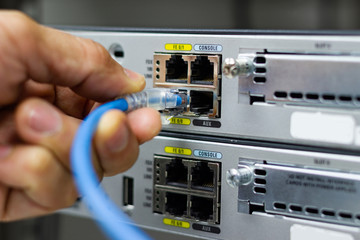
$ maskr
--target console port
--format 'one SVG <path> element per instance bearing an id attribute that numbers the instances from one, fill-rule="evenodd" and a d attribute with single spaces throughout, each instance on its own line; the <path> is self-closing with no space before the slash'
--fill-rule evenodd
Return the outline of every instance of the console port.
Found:
<path id="1" fill-rule="evenodd" d="M 190 111 L 196 114 L 206 114 L 213 113 L 214 104 L 213 93 L 214 92 L 203 91 L 191 90 L 190 93 Z"/>
<path id="2" fill-rule="evenodd" d="M 168 214 L 175 216 L 183 216 L 187 215 L 187 195 L 169 192 L 167 192 L 166 195 L 166 202 L 165 209 Z"/>
<path id="3" fill-rule="evenodd" d="M 187 83 L 188 73 L 188 63 L 183 60 L 182 55 L 171 55 L 170 59 L 166 61 L 166 82 L 177 83 L 185 84 Z"/>
<path id="4" fill-rule="evenodd" d="M 166 167 L 166 184 L 179 187 L 187 187 L 188 172 L 188 168 L 184 165 L 181 159 L 177 158 L 176 158 L 170 162 Z"/>
<path id="5" fill-rule="evenodd" d="M 191 187 L 195 189 L 210 191 L 214 190 L 214 180 L 215 173 L 214 175 L 214 170 L 209 167 L 206 162 L 200 162 L 196 164 L 196 166 L 191 169 Z"/>
<path id="6" fill-rule="evenodd" d="M 213 85 L 214 83 L 214 63 L 210 62 L 210 61 L 207 56 L 197 56 L 195 60 L 196 61 L 191 62 L 191 74 L 190 83 L 192 84 L 209 85 Z"/>
<path id="7" fill-rule="evenodd" d="M 195 196 L 191 196 L 190 216 L 196 219 L 197 220 L 206 221 L 213 220 L 214 216 L 214 205 L 213 200 L 214 199 Z"/>

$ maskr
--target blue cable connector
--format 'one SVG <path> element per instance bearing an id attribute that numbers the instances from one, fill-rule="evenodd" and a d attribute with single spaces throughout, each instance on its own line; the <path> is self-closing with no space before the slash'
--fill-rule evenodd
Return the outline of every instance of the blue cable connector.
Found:
<path id="1" fill-rule="evenodd" d="M 88 208 L 104 232 L 110 239 L 117 240 L 126 240 L 130 239 L 143 240 L 148 240 L 150 239 L 143 231 L 136 227 L 130 218 L 120 210 L 114 202 L 109 198 L 100 185 L 99 180 L 93 167 L 92 162 L 91 150 L 92 146 L 92 139 L 97 127 L 99 120 L 104 113 L 112 109 L 117 109 L 123 111 L 130 111 L 144 107 L 150 107 L 159 110 L 164 110 L 177 113 L 186 107 L 188 100 L 187 96 L 174 90 L 166 89 L 153 89 L 129 95 L 124 97 L 102 105 L 93 111 L 83 122 L 79 128 L 74 140 L 71 151 L 71 164 L 73 173 L 78 190 L 85 202 Z"/>

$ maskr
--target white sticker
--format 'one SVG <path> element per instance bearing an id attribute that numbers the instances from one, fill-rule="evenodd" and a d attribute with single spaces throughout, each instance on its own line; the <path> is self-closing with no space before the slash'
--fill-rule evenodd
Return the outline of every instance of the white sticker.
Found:
<path id="1" fill-rule="evenodd" d="M 355 129 L 355 143 L 354 144 L 358 146 L 360 146 L 360 128 L 358 125 Z"/>
<path id="2" fill-rule="evenodd" d="M 211 52 L 221 52 L 223 48 L 222 49 L 222 45 L 216 44 L 197 44 L 194 46 L 194 50 L 196 51 Z"/>
<path id="3" fill-rule="evenodd" d="M 303 239 L 310 240 L 354 240 L 353 236 L 349 234 L 325 229 L 307 226 L 296 224 L 295 224 L 291 226 L 290 233 L 290 240 L 305 240 Z"/>
<path id="4" fill-rule="evenodd" d="M 346 115 L 325 114 L 319 112 L 315 113 L 303 112 L 294 112 L 291 117 L 290 132 L 292 137 L 302 139 L 318 141 L 335 143 L 344 144 L 352 144 L 354 140 L 355 126 L 355 121 L 352 116 Z"/>
<path id="5" fill-rule="evenodd" d="M 222 157 L 222 153 L 218 152 L 203 150 L 194 150 L 194 156 L 199 157 L 209 158 L 216 159 L 221 159 Z"/>

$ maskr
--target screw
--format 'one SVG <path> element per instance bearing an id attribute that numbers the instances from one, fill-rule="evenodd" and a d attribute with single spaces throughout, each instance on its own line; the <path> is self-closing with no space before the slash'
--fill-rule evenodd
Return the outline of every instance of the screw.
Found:
<path id="1" fill-rule="evenodd" d="M 245 185 L 249 184 L 252 180 L 253 176 L 253 171 L 247 166 L 242 166 L 237 169 L 234 168 L 227 171 L 226 174 L 226 180 L 228 184 L 232 187 L 238 187 L 241 185 Z"/>
<path id="2" fill-rule="evenodd" d="M 233 78 L 236 76 L 248 76 L 252 73 L 253 69 L 253 64 L 251 60 L 246 57 L 242 57 L 235 60 L 234 58 L 227 58 L 224 60 L 224 64 L 223 71 L 224 75 L 229 78 Z"/>

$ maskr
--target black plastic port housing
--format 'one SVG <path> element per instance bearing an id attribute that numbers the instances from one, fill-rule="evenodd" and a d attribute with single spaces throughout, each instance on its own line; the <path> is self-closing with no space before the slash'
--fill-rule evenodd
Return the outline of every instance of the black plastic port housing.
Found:
<path id="1" fill-rule="evenodd" d="M 123 206 L 134 205 L 134 179 L 130 177 L 124 176 L 123 177 Z"/>
<path id="2" fill-rule="evenodd" d="M 187 214 L 187 195 L 169 192 L 167 192 L 166 195 L 166 201 L 165 208 L 166 212 L 170 214 L 170 215 L 179 216 L 183 216 Z"/>
<path id="3" fill-rule="evenodd" d="M 160 214 L 198 221 L 204 221 L 213 224 L 220 224 L 220 212 L 221 204 L 220 193 L 221 189 L 220 185 L 221 179 L 221 163 L 206 160 L 190 159 L 180 157 L 155 155 L 154 158 L 153 213 Z"/>
<path id="4" fill-rule="evenodd" d="M 213 199 L 209 198 L 200 197 L 196 196 L 191 196 L 191 201 L 190 216 L 198 220 L 204 221 L 208 221 L 208 220 L 213 218 L 214 212 L 213 208 L 214 206 Z"/>
<path id="5" fill-rule="evenodd" d="M 210 61 L 207 56 L 197 56 L 195 60 L 196 61 L 191 62 L 191 76 L 190 80 L 191 84 L 209 85 L 213 85 L 214 81 L 214 63 L 210 62 Z"/>
<path id="6" fill-rule="evenodd" d="M 166 61 L 166 82 L 179 83 L 187 84 L 188 72 L 188 63 L 184 61 L 181 55 L 171 55 L 170 59 Z"/>
<path id="7" fill-rule="evenodd" d="M 214 104 L 213 96 L 213 92 L 207 91 L 203 91 L 191 90 L 190 93 L 190 111 L 194 112 L 196 114 L 206 114 L 211 113 L 213 112 Z"/>
<path id="8" fill-rule="evenodd" d="M 167 174 L 166 175 L 166 183 L 169 185 L 180 187 L 187 187 L 188 175 L 188 170 L 187 166 L 184 165 L 181 159 L 177 158 L 174 158 L 170 163 L 166 165 L 166 170 Z"/>
<path id="9" fill-rule="evenodd" d="M 198 189 L 208 191 L 213 191 L 214 189 L 214 170 L 209 167 L 206 162 L 200 162 L 196 164 L 196 166 L 191 169 L 191 178 L 192 176 L 191 187 L 194 189 Z"/>

